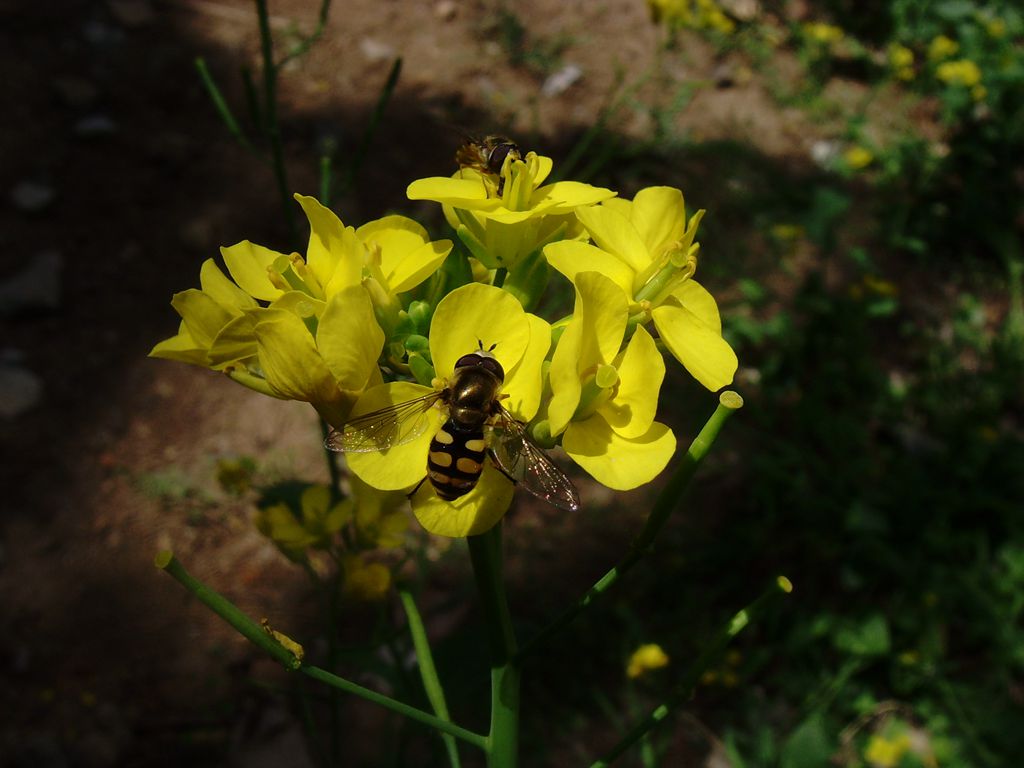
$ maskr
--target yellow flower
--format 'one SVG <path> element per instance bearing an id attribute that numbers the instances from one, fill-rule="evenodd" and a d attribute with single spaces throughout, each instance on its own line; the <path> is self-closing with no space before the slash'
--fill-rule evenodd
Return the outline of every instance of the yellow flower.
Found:
<path id="1" fill-rule="evenodd" d="M 911 49 L 898 43 L 894 43 L 889 46 L 888 53 L 888 59 L 890 67 L 898 79 L 905 81 L 913 80 L 915 75 L 914 62 L 914 55 Z"/>
<path id="2" fill-rule="evenodd" d="M 651 187 L 640 191 L 632 202 L 621 199 L 609 200 L 598 206 L 578 209 L 576 214 L 590 233 L 595 245 L 572 241 L 553 243 L 544 248 L 549 264 L 574 283 L 579 272 L 598 271 L 621 288 L 631 302 L 629 310 L 642 323 L 652 320 L 663 343 L 682 365 L 708 389 L 715 391 L 731 383 L 738 365 L 735 353 L 722 337 L 720 317 L 715 299 L 693 279 L 699 246 L 693 239 L 704 211 L 700 210 L 687 221 L 682 193 L 672 187 Z"/>
<path id="3" fill-rule="evenodd" d="M 371 548 L 390 549 L 399 547 L 403 542 L 405 533 L 410 525 L 406 510 L 408 501 L 404 493 L 398 492 L 381 491 L 367 484 L 354 475 L 349 480 L 353 495 L 351 499 L 354 511 L 353 520 L 359 542 Z"/>
<path id="4" fill-rule="evenodd" d="M 402 307 L 397 295 L 416 287 L 439 267 L 453 247 L 450 241 L 431 242 L 422 226 L 402 216 L 388 216 L 357 228 L 345 227 L 338 217 L 311 197 L 295 195 L 309 220 L 311 232 L 306 256 L 283 254 L 247 241 L 220 250 L 231 280 L 209 259 L 201 270 L 201 289 L 177 293 L 171 302 L 183 319 L 177 335 L 153 347 L 152 356 L 179 360 L 223 371 L 237 381 L 268 395 L 311 402 L 325 420 L 339 425 L 364 387 L 380 380 L 376 363 L 385 342 L 385 330 L 390 333 L 398 323 Z"/>
<path id="5" fill-rule="evenodd" d="M 491 178 L 472 168 L 460 169 L 453 178 L 435 177 L 416 180 L 408 186 L 407 195 L 412 200 L 432 200 L 443 204 L 446 217 L 474 256 L 489 269 L 511 268 L 547 243 L 556 239 L 577 236 L 581 231 L 571 212 L 575 207 L 592 205 L 615 195 L 613 191 L 574 181 L 563 181 L 542 185 L 552 170 L 552 159 L 529 152 L 523 160 L 508 159 L 504 171 L 505 183 L 500 197 Z"/>
<path id="6" fill-rule="evenodd" d="M 952 85 L 958 85 L 971 88 L 979 84 L 982 78 L 982 72 L 976 63 L 968 59 L 962 59 L 941 63 L 936 70 L 937 79 Z"/>
<path id="7" fill-rule="evenodd" d="M 627 676 L 632 679 L 636 679 L 653 670 L 667 666 L 670 660 L 662 648 L 656 644 L 643 644 L 631 656 L 627 665 Z"/>
<path id="8" fill-rule="evenodd" d="M 846 164 L 851 170 L 859 170 L 865 168 L 873 162 L 874 156 L 870 150 L 858 145 L 848 148 L 844 153 L 843 157 Z"/>
<path id="9" fill-rule="evenodd" d="M 440 389 L 453 374 L 456 360 L 482 346 L 496 345 L 493 353 L 505 371 L 502 403 L 520 422 L 529 422 L 538 410 L 541 394 L 541 366 L 550 346 L 550 325 L 540 318 L 526 313 L 515 298 L 498 288 L 472 282 L 453 291 L 439 303 L 432 318 L 429 336 L 430 352 Z M 451 503 L 440 499 L 425 480 L 429 443 L 443 423 L 444 415 L 438 408 L 427 413 L 428 427 L 416 438 L 385 451 L 347 454 L 349 468 L 365 482 L 381 490 L 405 490 L 421 485 L 412 498 L 413 510 L 422 526 L 433 533 L 454 538 L 481 533 L 494 525 L 510 506 L 515 486 L 488 461 L 475 489 Z M 393 382 L 368 389 L 356 404 L 352 417 L 429 394 L 433 389 L 409 382 Z"/>
<path id="10" fill-rule="evenodd" d="M 984 101 L 988 93 L 985 86 L 978 83 L 971 88 L 971 95 L 974 101 Z"/>
<path id="11" fill-rule="evenodd" d="M 257 529 L 264 535 L 271 539 L 283 554 L 295 563 L 305 560 L 307 549 L 324 549 L 330 544 L 331 538 L 351 519 L 351 506 L 342 501 L 331 505 L 331 491 L 327 486 L 315 485 L 307 488 L 301 495 L 298 511 L 293 510 L 285 502 L 277 503 L 259 510 L 255 520 Z"/>
<path id="12" fill-rule="evenodd" d="M 573 460 L 602 484 L 617 490 L 629 490 L 652 480 L 663 469 L 675 451 L 675 437 L 668 427 L 655 421 L 659 391 L 665 374 L 664 361 L 648 331 L 638 326 L 624 351 L 620 352 L 628 321 L 628 301 L 621 288 L 598 272 L 581 272 L 575 275 L 576 297 L 575 313 L 562 335 L 551 361 L 549 377 L 552 394 L 547 413 L 551 435 L 562 435 L 562 447 Z"/>
<path id="13" fill-rule="evenodd" d="M 872 734 L 864 754 L 864 757 L 873 768 L 896 768 L 900 763 L 903 757 L 911 749 L 911 742 L 908 734 L 903 733 L 893 738 L 888 738 L 879 734 Z"/>
<path id="14" fill-rule="evenodd" d="M 1000 18 L 993 18 L 985 21 L 984 24 L 987 34 L 994 38 L 1002 38 L 1006 33 L 1006 22 Z"/>
<path id="15" fill-rule="evenodd" d="M 959 49 L 959 43 L 944 35 L 939 35 L 930 42 L 928 49 L 928 57 L 931 62 L 938 62 L 947 59 L 957 53 Z"/>
<path id="16" fill-rule="evenodd" d="M 810 39 L 822 45 L 831 45 L 840 42 L 844 36 L 844 32 L 840 27 L 822 22 L 809 22 L 804 24 L 803 29 L 805 35 Z"/>
<path id="17" fill-rule="evenodd" d="M 363 555 L 349 555 L 342 558 L 342 566 L 344 573 L 343 593 L 350 599 L 366 602 L 376 602 L 381 600 L 387 595 L 392 579 L 390 570 L 383 563 L 373 562 L 368 562 Z"/>

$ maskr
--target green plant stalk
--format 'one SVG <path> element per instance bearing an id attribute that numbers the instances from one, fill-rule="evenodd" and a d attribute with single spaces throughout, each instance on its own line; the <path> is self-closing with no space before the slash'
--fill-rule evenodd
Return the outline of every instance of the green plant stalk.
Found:
<path id="1" fill-rule="evenodd" d="M 276 91 L 278 68 L 273 59 L 273 45 L 266 0 L 256 0 L 260 34 L 263 75 L 265 119 L 265 129 L 270 145 L 273 169 L 292 248 L 297 248 L 298 243 L 297 227 L 287 179 L 280 128 L 277 116 Z"/>
<path id="2" fill-rule="evenodd" d="M 309 51 L 312 46 L 322 35 L 325 29 L 332 0 L 322 0 L 321 6 L 318 13 L 317 23 L 312 33 L 304 38 L 287 54 L 282 59 L 277 65 L 278 69 L 284 66 L 291 61 L 302 56 Z"/>
<path id="3" fill-rule="evenodd" d="M 516 643 L 502 575 L 501 521 L 487 532 L 467 538 L 471 559 L 483 610 L 491 658 L 491 720 L 486 750 L 488 768 L 516 768 L 518 761 L 518 743 L 520 688 L 520 670 L 515 661 Z"/>
<path id="4" fill-rule="evenodd" d="M 246 149 L 252 150 L 252 146 L 245 135 L 209 71 L 205 61 L 201 56 L 195 59 L 195 66 L 208 95 L 230 134 L 234 138 Z"/>
<path id="5" fill-rule="evenodd" d="M 422 682 L 429 701 L 436 715 L 449 722 L 450 717 L 443 689 L 434 663 L 430 646 L 421 617 L 412 594 L 407 589 L 399 589 L 399 596 L 406 614 L 410 633 L 417 658 Z M 442 733 L 441 736 L 444 742 L 450 765 L 454 768 L 459 768 L 460 764 L 456 742 L 451 735 Z"/>
<path id="6" fill-rule="evenodd" d="M 673 510 L 679 503 L 683 493 L 729 417 L 742 406 L 742 398 L 734 392 L 726 391 L 720 397 L 719 405 L 694 440 L 666 486 L 659 496 L 646 521 L 643 529 L 621 561 L 605 574 L 580 598 L 553 622 L 523 646 L 515 660 L 519 663 L 573 621 L 581 612 L 602 595 L 639 561 L 651 548 L 655 539 Z"/>
<path id="7" fill-rule="evenodd" d="M 733 638 L 761 614 L 778 596 L 792 592 L 792 585 L 786 577 L 780 575 L 760 597 L 734 615 L 730 621 L 718 632 L 713 640 L 690 667 L 669 698 L 633 727 L 609 752 L 592 764 L 590 768 L 605 768 L 646 735 L 654 727 L 662 721 L 676 708 L 687 701 L 692 695 L 703 673 L 718 661 Z"/>
<path id="8" fill-rule="evenodd" d="M 338 453 L 327 447 L 326 440 L 330 431 L 330 425 L 321 417 L 320 422 L 321 432 L 323 440 L 322 444 L 329 475 L 332 497 L 332 501 L 336 502 L 341 499 L 343 495 L 341 489 L 341 475 L 338 463 Z"/>
<path id="9" fill-rule="evenodd" d="M 385 109 L 393 94 L 400 76 L 403 62 L 402 58 L 398 56 L 393 63 L 369 120 L 365 131 L 346 174 L 344 182 L 339 193 L 339 197 L 345 194 L 354 186 L 357 175 L 369 153 L 369 146 L 378 128 Z"/>
<path id="10" fill-rule="evenodd" d="M 212 610 L 248 639 L 288 669 L 297 671 L 344 692 L 353 694 L 422 724 L 451 735 L 484 750 L 488 749 L 488 738 L 399 701 L 361 686 L 321 668 L 304 663 L 290 650 L 284 647 L 259 625 L 227 599 L 189 574 L 170 551 L 162 551 L 155 557 L 155 564 L 174 578 Z"/>

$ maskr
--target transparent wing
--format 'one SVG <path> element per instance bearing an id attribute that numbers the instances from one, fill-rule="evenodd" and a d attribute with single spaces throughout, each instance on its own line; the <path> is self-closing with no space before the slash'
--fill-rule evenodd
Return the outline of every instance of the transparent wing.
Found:
<path id="1" fill-rule="evenodd" d="M 379 451 L 407 443 L 421 436 L 431 424 L 427 414 L 430 409 L 443 395 L 444 391 L 435 391 L 421 397 L 395 404 L 361 416 L 350 421 L 341 429 L 331 429 L 324 443 L 328 449 L 341 452 L 360 453 Z"/>
<path id="2" fill-rule="evenodd" d="M 562 510 L 575 511 L 579 509 L 580 503 L 578 492 L 569 478 L 527 434 L 524 425 L 503 408 L 499 408 L 497 423 L 492 426 L 489 433 L 489 443 L 490 455 L 500 470 L 516 483 L 530 493 Z"/>

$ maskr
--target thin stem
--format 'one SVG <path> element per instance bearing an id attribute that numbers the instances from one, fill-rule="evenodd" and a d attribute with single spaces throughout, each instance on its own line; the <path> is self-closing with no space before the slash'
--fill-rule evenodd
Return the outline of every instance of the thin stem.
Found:
<path id="1" fill-rule="evenodd" d="M 270 145 L 274 173 L 283 210 L 289 233 L 289 238 L 293 248 L 298 246 L 297 225 L 290 195 L 283 155 L 283 147 L 277 113 L 276 91 L 278 68 L 273 59 L 273 45 L 266 0 L 256 0 L 260 32 L 263 75 L 265 118 L 266 130 Z"/>
<path id="2" fill-rule="evenodd" d="M 393 63 L 377 101 L 359 145 L 350 164 L 343 183 L 339 193 L 339 197 L 345 194 L 354 186 L 357 175 L 368 154 L 369 147 L 383 116 L 384 111 L 394 92 L 401 72 L 403 60 L 399 56 Z"/>
<path id="3" fill-rule="evenodd" d="M 718 661 L 730 641 L 753 620 L 763 613 L 765 609 L 778 596 L 792 592 L 792 585 L 786 577 L 780 575 L 760 597 L 734 615 L 728 623 L 721 628 L 712 641 L 690 667 L 669 698 L 638 723 L 606 754 L 592 764 L 590 768 L 605 768 L 641 739 L 655 726 L 662 721 L 677 707 L 690 698 L 703 673 Z"/>
<path id="4" fill-rule="evenodd" d="M 417 658 L 424 689 L 436 715 L 449 722 L 450 718 L 443 689 L 433 659 L 429 642 L 423 622 L 412 595 L 408 590 L 400 589 L 399 596 L 406 614 L 409 628 Z M 454 738 L 448 734 L 441 734 L 444 742 L 450 765 L 454 768 L 459 768 L 460 764 L 457 747 Z"/>
<path id="5" fill-rule="evenodd" d="M 203 84 L 214 106 L 232 137 L 236 139 L 246 149 L 252 150 L 252 146 L 245 135 L 209 71 L 205 61 L 201 56 L 195 59 L 195 66 Z"/>
<path id="6" fill-rule="evenodd" d="M 642 559 L 651 548 L 655 539 L 673 510 L 678 505 L 687 486 L 710 449 L 722 427 L 733 412 L 742 406 L 742 398 L 734 392 L 727 391 L 720 396 L 720 404 L 694 440 L 652 509 L 640 534 L 634 541 L 624 558 L 603 576 L 580 598 L 561 615 L 524 646 L 515 659 L 520 662 L 568 625 L 585 609 L 605 592 Z"/>
<path id="7" fill-rule="evenodd" d="M 488 768 L 516 768 L 518 760 L 518 745 L 520 670 L 514 660 L 516 655 L 516 643 L 503 580 L 502 567 L 501 522 L 486 532 L 467 539 L 485 620 L 491 657 L 491 722 L 488 740 Z"/>
<path id="8" fill-rule="evenodd" d="M 332 499 L 336 501 L 342 498 L 342 493 L 340 484 L 341 480 L 341 475 L 338 463 L 338 453 L 326 447 L 326 440 L 330 431 L 330 427 L 324 419 L 320 419 L 320 424 L 322 436 L 324 441 L 323 448 L 329 474 Z"/>
<path id="9" fill-rule="evenodd" d="M 293 652 L 282 645 L 261 626 L 224 597 L 189 574 L 171 552 L 164 550 L 155 557 L 155 565 L 168 573 L 184 586 L 204 604 L 226 621 L 241 634 L 263 650 L 288 669 L 293 670 L 299 669 L 302 662 Z"/>
<path id="10" fill-rule="evenodd" d="M 277 66 L 280 69 L 291 61 L 307 53 L 315 42 L 320 38 L 325 30 L 326 25 L 332 0 L 322 0 L 321 6 L 318 15 L 317 23 L 312 33 L 306 37 L 302 38 L 299 42 L 289 53 L 284 56 Z"/>
<path id="11" fill-rule="evenodd" d="M 361 686 L 321 668 L 304 663 L 290 650 L 284 647 L 259 625 L 227 599 L 190 575 L 170 551 L 162 551 L 156 557 L 155 564 L 172 576 L 201 601 L 249 640 L 262 649 L 288 669 L 298 671 L 331 687 L 360 697 L 413 720 L 453 736 L 484 750 L 488 749 L 488 738 L 399 701 Z"/>

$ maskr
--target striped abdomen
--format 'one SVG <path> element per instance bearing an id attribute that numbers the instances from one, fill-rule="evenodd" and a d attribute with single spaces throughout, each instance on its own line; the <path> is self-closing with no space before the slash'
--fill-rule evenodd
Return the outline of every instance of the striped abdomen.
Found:
<path id="1" fill-rule="evenodd" d="M 486 448 L 482 428 L 460 428 L 452 419 L 448 419 L 431 441 L 428 456 L 428 476 L 438 497 L 446 501 L 452 501 L 470 492 L 476 485 L 482 471 Z"/>

